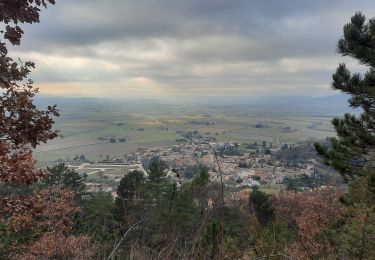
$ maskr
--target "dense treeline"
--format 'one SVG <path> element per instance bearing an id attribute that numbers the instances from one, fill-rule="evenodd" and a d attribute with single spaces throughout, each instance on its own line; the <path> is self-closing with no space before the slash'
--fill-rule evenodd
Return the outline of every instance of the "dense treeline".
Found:
<path id="1" fill-rule="evenodd" d="M 287 193 L 271 196 L 255 188 L 249 193 L 236 194 L 241 196 L 234 197 L 229 193 L 225 193 L 225 205 L 222 211 L 220 200 L 220 184 L 210 182 L 207 170 L 203 169 L 191 182 L 179 186 L 167 177 L 165 167 L 161 161 L 154 159 L 146 176 L 138 171 L 131 172 L 122 178 L 117 189 L 117 197 L 113 198 L 109 192 L 85 193 L 83 177 L 61 164 L 48 169 L 48 181 L 39 182 L 33 189 L 37 191 L 47 191 L 61 189 L 71 196 L 70 202 L 77 209 L 69 215 L 70 229 L 65 231 L 65 236 L 85 238 L 85 245 L 80 248 L 86 250 L 86 257 L 102 259 L 111 256 L 135 259 L 229 259 L 245 257 L 252 259 L 256 257 L 283 256 L 299 259 L 314 257 L 333 257 L 339 250 L 346 257 L 345 247 L 354 248 L 349 242 L 343 243 L 335 240 L 340 236 L 347 234 L 331 227 L 342 223 L 347 212 L 339 201 L 341 193 L 331 188 L 299 193 Z M 30 247 L 38 236 L 39 229 L 29 229 L 27 234 L 18 232 L 16 237 L 10 237 L 5 231 L 2 242 L 24 244 L 24 247 L 15 247 L 15 251 Z M 10 253 L 3 248 L 1 255 L 5 256 Z"/>
<path id="2" fill-rule="evenodd" d="M 70 227 L 64 230 L 64 235 L 69 238 L 79 238 L 81 253 L 73 256 L 79 258 L 93 258 L 102 259 L 112 255 L 122 258 L 141 259 L 229 259 L 245 257 L 249 259 L 271 256 L 296 259 L 323 258 L 355 258 L 363 249 L 366 254 L 371 254 L 373 249 L 371 240 L 366 240 L 367 246 L 362 245 L 358 239 L 363 233 L 363 226 L 370 230 L 374 225 L 357 216 L 363 211 L 356 211 L 342 203 L 343 194 L 332 188 L 328 188 L 302 192 L 281 193 L 275 196 L 268 195 L 255 188 L 249 193 L 236 194 L 241 196 L 234 197 L 230 193 L 225 193 L 225 206 L 221 215 L 220 198 L 220 184 L 209 182 L 208 173 L 204 168 L 191 182 L 179 186 L 167 177 L 165 167 L 161 161 L 154 159 L 146 177 L 142 172 L 134 171 L 124 176 L 120 181 L 115 199 L 109 192 L 87 193 L 84 188 L 84 177 L 66 167 L 62 164 L 49 168 L 46 180 L 39 182 L 32 188 L 33 192 L 47 192 L 49 197 L 52 191 L 64 191 L 65 199 L 49 201 L 47 211 L 56 218 L 47 216 L 49 225 L 59 225 L 62 214 Z M 42 247 L 42 243 L 48 243 L 47 239 L 40 241 L 39 237 L 46 229 L 40 229 L 40 218 L 35 218 L 34 227 L 25 230 L 9 233 L 2 229 L 2 245 L 14 246 L 11 253 L 3 246 L 0 252 L 4 258 L 17 254 L 22 256 L 22 251 Z M 56 212 L 49 207 L 68 207 L 68 213 Z M 45 256 L 34 250 L 31 255 L 36 257 Z M 65 250 L 55 245 L 51 250 Z M 48 257 L 59 256 L 58 252 L 55 252 Z M 30 192 L 30 187 L 23 192 Z"/>

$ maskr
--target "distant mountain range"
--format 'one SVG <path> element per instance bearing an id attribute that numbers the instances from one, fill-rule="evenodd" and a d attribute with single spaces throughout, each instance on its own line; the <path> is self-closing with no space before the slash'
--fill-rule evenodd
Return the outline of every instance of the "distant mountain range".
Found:
<path id="1" fill-rule="evenodd" d="M 301 112 L 306 111 L 324 113 L 328 115 L 335 114 L 340 114 L 346 112 L 357 112 L 354 109 L 349 107 L 347 101 L 350 97 L 341 93 L 334 95 L 317 97 L 301 96 L 270 96 L 257 98 L 248 96 L 197 96 L 192 98 L 186 99 L 181 104 L 181 99 L 173 100 L 166 99 L 162 100 L 150 99 L 111 99 L 82 97 L 72 98 L 68 97 L 50 96 L 41 95 L 34 100 L 38 106 L 45 107 L 52 104 L 56 104 L 61 108 L 74 106 L 75 107 L 97 106 L 106 107 L 110 107 L 114 105 L 126 106 L 159 105 L 168 105 L 172 104 L 177 105 L 195 105 L 215 107 L 233 107 L 231 108 L 241 107 L 263 109 L 261 108 L 276 109 L 282 109 L 293 110 Z"/>

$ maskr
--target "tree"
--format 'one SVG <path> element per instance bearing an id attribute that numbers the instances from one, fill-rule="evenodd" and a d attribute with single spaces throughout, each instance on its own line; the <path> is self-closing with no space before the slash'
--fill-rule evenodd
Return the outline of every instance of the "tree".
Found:
<path id="1" fill-rule="evenodd" d="M 58 135 L 52 128 L 53 121 L 52 116 L 58 116 L 56 106 L 50 106 L 45 110 L 39 110 L 33 103 L 33 98 L 38 90 L 32 86 L 32 81 L 27 77 L 34 65 L 32 62 L 18 63 L 8 56 L 6 41 L 13 45 L 19 45 L 23 32 L 19 24 L 39 22 L 39 14 L 42 6 L 47 7 L 48 3 L 54 4 L 53 0 L 32 1 L 28 0 L 17 1 L 11 0 L 0 0 L 0 25 L 5 30 L 0 31 L 0 182 L 4 185 L 12 185 L 13 187 L 29 185 L 35 182 L 44 175 L 44 171 L 35 168 L 35 162 L 32 157 L 32 149 L 42 142 L 52 139 Z M 7 229 L 11 229 L 11 223 L 24 223 L 30 220 L 31 214 L 24 208 L 31 209 L 35 201 L 29 196 L 20 196 L 15 188 L 14 193 L 0 198 L 0 222 Z"/>
<path id="2" fill-rule="evenodd" d="M 38 1 L 24 0 L 22 1 L 0 0 L 0 22 L 5 28 L 0 34 L 4 39 L 0 39 L 0 153 L 0 181 L 6 183 L 21 184 L 31 184 L 37 181 L 40 177 L 44 175 L 44 171 L 35 168 L 35 162 L 32 157 L 32 149 L 42 142 L 55 138 L 57 135 L 57 131 L 52 130 L 53 120 L 51 116 L 58 116 L 56 106 L 50 106 L 45 110 L 39 110 L 33 103 L 33 98 L 38 90 L 32 86 L 32 81 L 27 77 L 34 65 L 32 62 L 18 63 L 8 56 L 8 52 L 5 40 L 7 40 L 14 45 L 19 45 L 23 32 L 19 24 L 39 22 L 39 14 L 41 6 L 47 7 L 47 3 L 55 4 L 53 0 L 44 0 Z"/>
<path id="3" fill-rule="evenodd" d="M 79 227 L 79 231 L 84 234 L 88 234 L 98 240 L 107 240 L 115 238 L 117 234 L 116 229 L 118 225 L 113 213 L 115 206 L 113 197 L 110 193 L 104 192 L 100 192 L 96 193 L 93 193 L 89 198 L 85 200 L 80 214 Z"/>
<path id="4" fill-rule="evenodd" d="M 59 164 L 52 167 L 47 167 L 47 173 L 44 178 L 40 180 L 39 186 L 42 188 L 49 187 L 53 187 L 68 188 L 76 193 L 80 195 L 84 192 L 86 187 L 85 182 L 86 177 L 80 175 L 74 170 L 67 167 L 63 162 Z"/>
<path id="5" fill-rule="evenodd" d="M 250 194 L 249 201 L 251 210 L 254 212 L 258 220 L 262 225 L 266 225 L 270 223 L 272 220 L 274 216 L 274 210 L 271 203 L 270 196 L 256 188 L 254 188 Z"/>
<path id="6" fill-rule="evenodd" d="M 208 169 L 205 167 L 204 166 L 194 178 L 192 181 L 193 188 L 198 189 L 205 189 L 209 181 L 209 176 Z"/>
<path id="7" fill-rule="evenodd" d="M 39 145 L 58 136 L 58 132 L 52 128 L 54 122 L 52 118 L 59 115 L 56 106 L 49 106 L 43 110 L 36 107 L 33 100 L 38 91 L 33 85 L 33 81 L 28 77 L 35 63 L 16 61 L 8 55 L 7 42 L 13 45 L 20 45 L 23 31 L 19 25 L 38 23 L 41 8 L 47 8 L 47 4 L 55 4 L 55 0 L 0 0 L 0 24 L 2 29 L 0 33 L 0 185 L 6 185 L 15 188 L 12 193 L 0 197 L 0 258 L 28 259 L 65 258 L 90 257 L 90 255 L 83 256 L 89 239 L 85 237 L 75 237 L 68 235 L 71 228 L 71 218 L 78 210 L 74 202 L 74 192 L 63 189 L 45 189 L 37 192 L 25 191 L 24 187 L 32 185 L 45 175 L 45 170 L 35 168 L 35 161 L 32 156 L 32 150 Z"/>
<path id="8" fill-rule="evenodd" d="M 375 80 L 375 18 L 371 19 L 366 22 L 366 18 L 361 12 L 357 12 L 351 19 L 351 22 L 345 25 L 343 31 L 343 36 L 339 41 L 337 47 L 337 51 L 344 56 L 349 56 L 359 61 L 359 63 L 369 67 L 369 70 L 363 75 L 356 73 L 352 74 L 347 68 L 345 64 L 340 64 L 332 78 L 333 78 L 332 87 L 345 93 L 350 95 L 349 103 L 352 108 L 362 108 L 362 114 L 356 115 L 347 113 L 341 118 L 337 117 L 332 120 L 334 126 L 337 134 L 337 138 L 331 138 L 332 147 L 328 149 L 318 144 L 315 145 L 318 153 L 324 157 L 327 163 L 337 169 L 347 182 L 354 183 L 366 176 L 371 183 L 373 195 L 375 195 L 375 179 L 373 171 L 373 166 L 375 142 L 375 94 L 374 90 Z M 371 171 L 366 171 L 365 167 L 371 165 Z"/>
<path id="9" fill-rule="evenodd" d="M 297 240 L 289 244 L 286 251 L 294 259 L 313 259 L 326 256 L 331 252 L 330 243 L 327 241 L 332 241 L 332 237 L 327 237 L 327 233 L 323 232 L 330 226 L 342 218 L 345 210 L 339 202 L 340 192 L 334 189 L 321 189 L 317 190 L 298 193 L 289 193 L 279 194 L 275 197 L 274 206 L 278 214 L 288 222 L 289 226 L 296 230 L 297 236 Z"/>
<path id="10" fill-rule="evenodd" d="M 51 116 L 58 116 L 56 106 L 50 106 L 45 110 L 39 110 L 33 103 L 33 98 L 39 89 L 33 87 L 28 75 L 34 66 L 33 62 L 18 63 L 9 57 L 5 41 L 0 39 L 0 136 L 0 180 L 4 182 L 23 183 L 30 184 L 34 182 L 43 175 L 43 171 L 35 169 L 31 149 L 35 147 L 42 142 L 55 138 L 58 132 L 52 129 L 53 120 Z M 42 0 L 38 1 L 28 0 L 17 1 L 9 0 L 0 0 L 0 21 L 6 30 L 0 32 L 4 39 L 9 41 L 12 45 L 19 45 L 23 32 L 19 25 L 22 23 L 32 23 L 39 22 L 39 14 L 41 6 L 47 7 L 47 3 L 54 4 L 54 0 Z"/>
<path id="11" fill-rule="evenodd" d="M 73 236 L 70 234 L 73 226 L 73 217 L 79 210 L 74 201 L 75 193 L 68 189 L 54 188 L 49 188 L 38 191 L 34 191 L 32 197 L 32 202 L 21 197 L 11 198 L 6 199 L 5 208 L 1 208 L 6 212 L 10 212 L 10 216 L 5 227 L 0 224 L 0 255 L 1 259 L 7 259 L 8 257 L 14 259 L 37 259 L 56 258 L 60 259 L 90 256 L 89 251 L 91 253 L 90 238 L 86 236 Z M 22 207 L 13 207 L 14 203 L 11 199 L 16 200 Z"/>
<path id="12" fill-rule="evenodd" d="M 334 232 L 334 242 L 339 245 L 336 254 L 342 258 L 369 259 L 375 256 L 374 248 L 375 230 L 375 166 L 374 161 L 375 157 L 375 93 L 374 89 L 375 83 L 375 18 L 367 20 L 361 12 L 357 12 L 343 28 L 343 36 L 337 44 L 337 51 L 344 56 L 355 58 L 359 63 L 368 67 L 368 71 L 363 75 L 356 73 L 352 74 L 344 64 L 340 64 L 333 76 L 332 88 L 350 95 L 349 103 L 351 107 L 360 109 L 360 115 L 346 113 L 342 118 L 337 117 L 332 120 L 338 138 L 331 138 L 331 147 L 327 148 L 319 144 L 315 144 L 317 151 L 325 160 L 327 164 L 337 169 L 349 186 L 349 193 L 340 200 L 347 206 L 348 212 L 337 226 L 329 231 Z"/>
<path id="13" fill-rule="evenodd" d="M 117 189 L 117 193 L 118 197 L 126 201 L 131 201 L 136 200 L 139 196 L 144 178 L 143 176 L 143 172 L 142 172 L 138 170 L 134 170 L 125 175 L 120 181 Z"/>
<path id="14" fill-rule="evenodd" d="M 202 258 L 211 259 L 215 259 L 216 256 L 217 258 L 218 250 L 218 249 L 220 245 L 220 235 L 219 235 L 221 227 L 218 227 L 221 225 L 215 220 L 211 221 L 209 221 L 205 228 L 206 228 L 205 232 L 204 232 L 202 241 L 202 245 L 201 246 L 206 250 L 202 250 L 203 255 L 204 254 Z"/>
<path id="15" fill-rule="evenodd" d="M 144 238 L 148 240 L 148 242 L 153 242 L 158 241 L 159 243 L 163 243 L 163 239 L 165 235 L 164 231 L 168 224 L 168 217 L 171 211 L 173 203 L 177 199 L 176 187 L 166 178 L 166 168 L 164 164 L 161 160 L 153 160 L 149 168 L 148 175 L 144 185 L 143 194 L 143 216 L 144 224 L 142 225 Z"/>
<path id="16" fill-rule="evenodd" d="M 118 196 L 115 201 L 116 205 L 115 214 L 118 221 L 123 222 L 124 220 L 132 222 L 137 221 L 135 218 L 139 217 L 138 214 L 129 214 L 134 213 L 133 210 L 138 211 L 139 208 L 135 206 L 139 205 L 142 198 L 141 195 L 144 179 L 143 172 L 136 170 L 134 170 L 125 175 L 120 181 L 117 190 L 117 194 Z M 133 221 L 129 220 L 129 217 L 133 218 Z"/>

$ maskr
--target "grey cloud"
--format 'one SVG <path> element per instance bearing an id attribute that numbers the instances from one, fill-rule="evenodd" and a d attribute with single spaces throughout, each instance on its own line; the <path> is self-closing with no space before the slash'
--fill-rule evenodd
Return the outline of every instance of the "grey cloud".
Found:
<path id="1" fill-rule="evenodd" d="M 180 90 L 184 88 L 198 89 L 202 86 L 219 89 L 227 87 L 265 86 L 272 85 L 278 87 L 291 86 L 309 91 L 310 85 L 321 85 L 325 82 L 329 91 L 329 81 L 338 57 L 334 53 L 336 43 L 341 34 L 342 27 L 356 10 L 363 10 L 366 15 L 375 16 L 370 10 L 375 10 L 375 3 L 371 0 L 354 1 L 300 0 L 281 1 L 277 0 L 144 0 L 61 0 L 44 12 L 40 24 L 25 26 L 26 35 L 21 46 L 13 49 L 22 54 L 37 53 L 53 57 L 80 58 L 86 61 L 88 67 L 72 68 L 68 66 L 60 65 L 55 68 L 41 58 L 37 62 L 40 70 L 35 73 L 35 79 L 45 82 L 64 81 L 120 82 L 125 78 L 140 77 L 148 78 L 159 84 Z M 286 59 L 305 61 L 299 66 L 307 66 L 309 59 L 320 59 L 324 63 L 333 59 L 332 66 L 309 66 L 305 69 L 287 71 L 280 63 Z M 117 69 L 105 69 L 111 65 Z"/>

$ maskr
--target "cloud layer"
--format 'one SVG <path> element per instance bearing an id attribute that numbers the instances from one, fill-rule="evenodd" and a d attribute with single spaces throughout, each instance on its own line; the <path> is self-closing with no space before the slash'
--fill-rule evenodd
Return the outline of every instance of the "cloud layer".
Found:
<path id="1" fill-rule="evenodd" d="M 24 26 L 26 33 L 21 46 L 12 49 L 13 55 L 34 60 L 38 65 L 32 76 L 43 93 L 56 94 L 116 97 L 151 97 L 209 95 L 243 95 L 294 94 L 321 95 L 330 93 L 329 83 L 331 75 L 340 61 L 347 61 L 354 70 L 362 70 L 358 65 L 335 54 L 336 43 L 341 35 L 343 26 L 357 10 L 361 10 L 368 16 L 375 16 L 370 10 L 375 10 L 375 2 L 371 0 L 354 1 L 300 0 L 281 1 L 277 0 L 164 0 L 160 1 L 152 0 L 60 0 L 43 13 L 40 24 Z"/>

